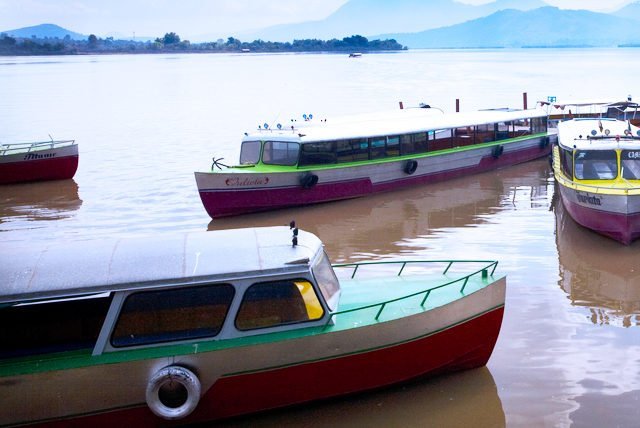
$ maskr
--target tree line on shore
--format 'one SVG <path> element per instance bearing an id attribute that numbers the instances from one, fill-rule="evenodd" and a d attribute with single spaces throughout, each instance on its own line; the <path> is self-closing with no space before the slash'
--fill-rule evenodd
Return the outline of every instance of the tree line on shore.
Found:
<path id="1" fill-rule="evenodd" d="M 383 40 L 368 40 L 365 36 L 356 35 L 339 40 L 335 39 L 326 40 L 312 39 L 295 40 L 291 42 L 274 42 L 259 40 L 251 42 L 243 42 L 236 38 L 230 36 L 225 42 L 222 38 L 214 42 L 192 43 L 187 40 L 181 40 L 180 36 L 172 32 L 151 41 L 119 40 L 109 37 L 102 39 L 92 34 L 85 40 L 74 40 L 68 35 L 62 39 L 56 38 L 24 38 L 12 37 L 4 33 L 0 34 L 0 55 L 63 55 L 86 54 L 115 53 L 163 53 L 168 52 L 199 53 L 234 52 L 349 52 L 388 51 L 407 49 L 393 39 Z"/>

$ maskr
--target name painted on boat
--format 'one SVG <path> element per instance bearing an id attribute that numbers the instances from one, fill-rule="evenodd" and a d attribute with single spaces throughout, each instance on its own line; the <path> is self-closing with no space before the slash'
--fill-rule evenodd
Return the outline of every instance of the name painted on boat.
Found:
<path id="1" fill-rule="evenodd" d="M 269 183 L 269 177 L 253 178 L 249 178 L 247 177 L 243 178 L 237 177 L 229 178 L 224 181 L 227 186 L 237 187 L 248 186 L 265 185 Z"/>
<path id="2" fill-rule="evenodd" d="M 631 151 L 627 152 L 627 157 L 630 159 L 640 159 L 640 151 Z"/>
<path id="3" fill-rule="evenodd" d="M 32 160 L 39 159 L 52 158 L 56 156 L 56 153 L 47 153 L 43 154 L 33 153 L 29 153 L 27 154 L 26 154 L 23 160 Z"/>
<path id="4" fill-rule="evenodd" d="M 595 196 L 590 196 L 579 194 L 577 194 L 577 198 L 579 202 L 588 204 L 600 206 L 601 204 L 601 199 Z"/>

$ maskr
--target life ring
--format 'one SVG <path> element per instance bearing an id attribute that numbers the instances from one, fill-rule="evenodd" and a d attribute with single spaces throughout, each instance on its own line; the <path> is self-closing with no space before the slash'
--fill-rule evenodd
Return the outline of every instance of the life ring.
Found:
<path id="1" fill-rule="evenodd" d="M 498 145 L 493 148 L 492 153 L 493 158 L 497 159 L 498 158 L 501 156 L 504 150 L 504 148 L 502 145 Z"/>
<path id="2" fill-rule="evenodd" d="M 408 160 L 405 165 L 403 170 L 404 170 L 405 173 L 409 175 L 413 174 L 417 169 L 418 165 L 417 161 L 413 160 Z"/>
<path id="3" fill-rule="evenodd" d="M 303 188 L 308 189 L 309 189 L 316 185 L 318 181 L 318 176 L 314 174 L 309 173 L 301 177 L 300 182 Z"/>
<path id="4" fill-rule="evenodd" d="M 146 402 L 151 411 L 156 415 L 165 419 L 170 420 L 181 419 L 193 412 L 197 406 L 200 398 L 201 388 L 200 381 L 194 373 L 184 367 L 176 366 L 168 366 L 158 371 L 149 381 L 146 391 Z"/>

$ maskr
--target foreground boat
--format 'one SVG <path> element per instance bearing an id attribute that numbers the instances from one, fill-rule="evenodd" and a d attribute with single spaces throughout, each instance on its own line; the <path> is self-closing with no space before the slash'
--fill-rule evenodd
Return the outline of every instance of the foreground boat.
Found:
<path id="1" fill-rule="evenodd" d="M 383 113 L 317 121 L 308 115 L 302 125 L 294 121 L 289 128 L 279 125 L 273 130 L 266 124 L 254 133 L 246 133 L 242 141 L 239 165 L 228 167 L 215 159 L 210 172 L 195 172 L 198 191 L 207 213 L 213 218 L 357 197 L 407 186 L 416 186 L 516 164 L 549 155 L 551 147 L 547 133 L 547 114 L 543 109 L 521 110 L 491 110 L 463 113 L 444 114 L 432 108 L 415 108 Z"/>
<path id="2" fill-rule="evenodd" d="M 284 226 L 196 233 L 139 239 L 112 240 L 53 246 L 40 250 L 1 247 L 0 347 L 0 424 L 41 424 L 49 426 L 151 426 L 200 422 L 376 388 L 434 374 L 484 366 L 491 355 L 502 324 L 506 278 L 494 275 L 496 261 L 391 261 L 331 266 L 317 236 Z"/>
<path id="3" fill-rule="evenodd" d="M 37 181 L 70 179 L 74 176 L 78 166 L 78 147 L 75 140 L 51 140 L 42 142 L 6 144 L 0 144 L 0 184 L 4 184 Z"/>
<path id="4" fill-rule="evenodd" d="M 579 224 L 596 232 L 627 245 L 640 236 L 640 129 L 627 121 L 608 118 L 594 119 L 567 120 L 558 124 L 558 144 L 553 151 L 553 170 L 563 203 L 570 216 Z"/>

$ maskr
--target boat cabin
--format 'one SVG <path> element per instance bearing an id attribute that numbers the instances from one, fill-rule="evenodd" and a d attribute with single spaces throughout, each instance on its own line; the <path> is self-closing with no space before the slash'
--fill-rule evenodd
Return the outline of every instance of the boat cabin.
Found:
<path id="1" fill-rule="evenodd" d="M 443 114 L 435 109 L 427 108 L 415 108 L 374 115 L 359 115 L 352 118 L 325 119 L 314 122 L 312 115 L 305 115 L 302 124 L 294 120 L 288 129 L 279 124 L 273 129 L 266 123 L 255 133 L 246 133 L 242 141 L 240 157 L 240 167 L 260 165 L 291 167 L 330 166 L 336 164 L 368 162 L 374 160 L 391 160 L 406 156 L 414 157 L 445 150 L 450 150 L 547 133 L 547 114 L 542 110 L 489 110 L 465 113 Z"/>
<path id="2" fill-rule="evenodd" d="M 564 175 L 572 180 L 579 181 L 585 180 L 610 181 L 618 180 L 627 181 L 640 180 L 640 130 L 628 122 L 612 119 L 604 118 L 600 119 L 577 119 L 559 123 L 559 152 L 560 166 Z"/>
<path id="3" fill-rule="evenodd" d="M 0 268 L 0 366 L 20 358 L 42 357 L 75 350 L 93 356 L 126 350 L 192 342 L 210 342 L 322 325 L 326 325 L 337 305 L 340 293 L 339 284 L 319 239 L 311 234 L 286 227 L 272 227 L 182 234 L 153 239 L 126 238 L 48 246 L 37 251 L 29 246 L 9 249 L 5 245 L 0 252 L 3 262 Z"/>
<path id="4" fill-rule="evenodd" d="M 637 126 L 640 125 L 640 104 L 633 102 L 630 95 L 626 100 L 613 102 L 605 100 L 577 100 L 561 103 L 556 102 L 555 98 L 551 97 L 546 101 L 538 101 L 542 107 L 547 109 L 549 116 L 549 126 L 555 128 L 559 122 L 573 119 L 584 118 L 607 118 L 628 121 Z"/>

